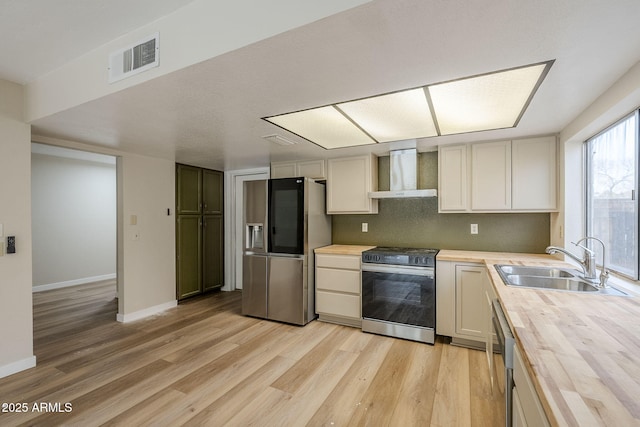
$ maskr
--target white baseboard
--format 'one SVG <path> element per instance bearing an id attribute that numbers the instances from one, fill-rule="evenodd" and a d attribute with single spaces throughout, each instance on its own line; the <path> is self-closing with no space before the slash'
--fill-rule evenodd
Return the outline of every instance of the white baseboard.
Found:
<path id="1" fill-rule="evenodd" d="M 33 292 L 38 292 L 62 288 L 84 284 L 96 282 L 106 280 L 116 279 L 116 273 L 104 275 L 89 277 L 54 283 L 41 285 L 33 286 Z"/>
<path id="2" fill-rule="evenodd" d="M 24 370 L 32 368 L 36 366 L 36 356 L 32 356 L 27 358 L 14 362 L 8 364 L 0 367 L 0 379 L 14 374 Z"/>
<path id="3" fill-rule="evenodd" d="M 168 302 L 131 313 L 127 314 L 117 314 L 117 321 L 124 323 L 130 322 L 142 319 L 146 317 L 160 313 L 168 309 L 173 308 L 177 306 L 177 300 L 173 300 Z"/>

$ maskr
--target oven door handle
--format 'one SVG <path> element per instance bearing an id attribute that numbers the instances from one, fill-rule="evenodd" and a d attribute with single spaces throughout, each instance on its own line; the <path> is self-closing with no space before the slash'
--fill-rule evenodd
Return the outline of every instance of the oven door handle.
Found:
<path id="1" fill-rule="evenodd" d="M 390 274 L 402 274 L 419 276 L 423 276 L 431 278 L 435 277 L 434 268 L 424 267 L 400 266 L 393 266 L 377 264 L 362 264 L 362 272 L 374 272 Z"/>

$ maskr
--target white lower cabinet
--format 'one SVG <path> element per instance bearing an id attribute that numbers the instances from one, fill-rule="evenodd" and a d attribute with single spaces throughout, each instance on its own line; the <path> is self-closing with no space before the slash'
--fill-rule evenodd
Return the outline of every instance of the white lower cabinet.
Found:
<path id="1" fill-rule="evenodd" d="M 545 427 L 550 425 L 531 379 L 526 369 L 522 356 L 518 347 L 516 345 L 514 357 L 514 371 L 513 376 L 514 380 L 513 397 L 512 423 L 514 427 L 530 426 L 531 427 Z"/>
<path id="2" fill-rule="evenodd" d="M 485 348 L 489 325 L 487 321 L 488 316 L 485 290 L 488 283 L 487 268 L 482 264 L 441 261 L 437 261 L 436 274 L 436 334 L 450 336 L 453 343 L 479 348 Z"/>
<path id="3" fill-rule="evenodd" d="M 361 277 L 360 266 L 361 258 L 357 255 L 316 254 L 316 312 L 319 316 L 319 320 L 357 327 L 361 327 Z"/>

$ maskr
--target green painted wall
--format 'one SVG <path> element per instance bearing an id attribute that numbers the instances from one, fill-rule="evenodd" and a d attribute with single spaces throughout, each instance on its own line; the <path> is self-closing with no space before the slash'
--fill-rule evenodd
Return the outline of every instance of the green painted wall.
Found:
<path id="1" fill-rule="evenodd" d="M 357 244 L 383 246 L 422 247 L 430 247 L 442 249 L 542 253 L 549 244 L 550 226 L 550 213 L 514 213 L 478 214 L 456 213 L 438 214 L 438 198 L 425 198 L 421 199 L 383 199 L 379 201 L 379 213 L 372 215 L 332 215 L 332 235 L 334 244 Z M 418 180 L 418 188 L 437 188 L 437 152 L 419 153 Z M 379 190 L 389 190 L 389 157 L 380 157 L 378 161 L 379 177 Z M 469 231 L 471 223 L 478 224 L 479 234 L 471 235 Z M 365 233 L 361 232 L 362 222 L 368 223 L 369 232 Z"/>

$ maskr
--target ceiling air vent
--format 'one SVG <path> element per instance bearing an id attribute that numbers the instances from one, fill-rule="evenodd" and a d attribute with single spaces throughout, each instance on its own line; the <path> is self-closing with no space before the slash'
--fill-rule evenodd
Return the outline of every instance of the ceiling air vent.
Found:
<path id="1" fill-rule="evenodd" d="M 117 51 L 109 55 L 109 84 L 134 75 L 159 65 L 159 33 L 156 33 L 135 44 L 123 49 Z"/>

